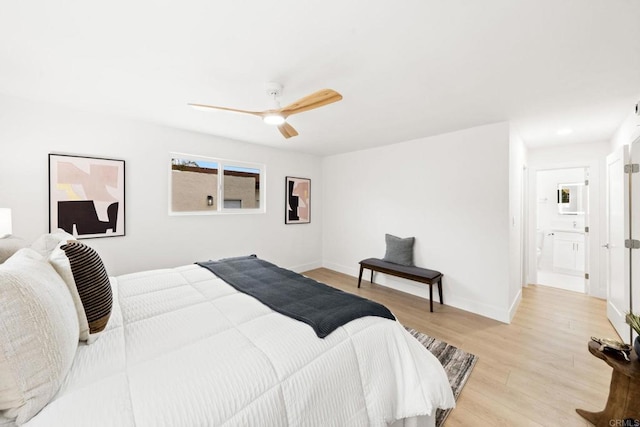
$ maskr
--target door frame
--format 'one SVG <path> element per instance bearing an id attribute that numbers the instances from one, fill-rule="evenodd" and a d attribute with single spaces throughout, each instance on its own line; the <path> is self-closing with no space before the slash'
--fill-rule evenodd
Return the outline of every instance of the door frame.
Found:
<path id="1" fill-rule="evenodd" d="M 529 241 L 528 231 L 530 218 L 529 213 L 529 174 L 527 165 L 525 164 L 522 169 L 522 182 L 520 210 L 520 216 L 522 221 L 521 232 L 521 238 L 520 247 L 521 251 L 520 268 L 520 275 L 521 287 L 526 287 L 528 284 L 529 257 L 527 255 L 527 249 Z"/>
<path id="2" fill-rule="evenodd" d="M 606 175 L 605 182 L 605 210 L 603 239 L 606 244 L 622 250 L 623 262 L 621 276 L 624 295 L 625 300 L 621 307 L 616 307 L 610 296 L 609 280 L 611 268 L 610 262 L 611 258 L 611 249 L 606 247 L 606 261 L 603 266 L 604 280 L 607 287 L 607 317 L 617 333 L 624 342 L 631 337 L 631 328 L 626 325 L 624 319 L 624 313 L 630 309 L 632 303 L 631 284 L 632 271 L 631 266 L 631 249 L 627 248 L 624 241 L 631 237 L 631 183 L 633 175 L 622 171 L 623 222 L 622 242 L 618 242 L 618 245 L 614 245 L 609 234 L 609 205 L 610 201 L 609 192 L 609 158 L 619 152 L 622 157 L 620 161 L 623 168 L 630 163 L 631 150 L 629 145 L 623 145 L 613 150 L 605 159 L 605 171 Z"/>
<path id="3" fill-rule="evenodd" d="M 630 199 L 629 203 L 630 211 L 630 223 L 629 223 L 631 239 L 640 240 L 640 173 L 632 173 L 629 184 L 630 190 Z M 636 314 L 640 313 L 640 249 L 631 250 L 630 258 L 630 279 L 629 283 L 630 301 L 630 310 Z M 631 163 L 636 163 L 640 164 L 640 135 L 629 145 L 629 158 Z M 631 327 L 631 343 L 638 336 Z M 637 154 L 634 159 L 634 147 L 637 147 Z M 637 193 L 637 197 L 633 196 Z"/>
<path id="4" fill-rule="evenodd" d="M 576 161 L 540 164 L 536 166 L 530 166 L 528 170 L 528 188 L 529 192 L 528 203 L 528 238 L 527 253 L 528 263 L 527 283 L 537 283 L 536 235 L 537 215 L 537 171 L 577 168 L 583 168 L 587 171 L 589 180 L 588 221 L 589 233 L 585 233 L 585 248 L 588 254 L 585 260 L 585 270 L 589 275 L 589 279 L 585 281 L 585 294 L 592 296 L 605 299 L 607 294 L 606 283 L 603 279 L 601 266 L 604 258 L 600 244 L 602 229 L 604 225 L 603 218 L 604 208 L 600 205 L 602 198 L 602 187 L 606 181 L 602 178 L 600 163 L 596 160 L 591 161 Z"/>

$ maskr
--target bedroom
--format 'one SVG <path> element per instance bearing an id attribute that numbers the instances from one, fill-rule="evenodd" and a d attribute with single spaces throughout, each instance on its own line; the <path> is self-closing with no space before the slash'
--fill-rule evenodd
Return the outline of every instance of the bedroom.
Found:
<path id="1" fill-rule="evenodd" d="M 639 134 L 632 108 L 640 100 L 637 1 L 510 2 L 494 1 L 485 4 L 412 2 L 399 9 L 383 2 L 324 5 L 320 11 L 298 1 L 277 8 L 256 2 L 219 6 L 199 4 L 186 6 L 117 3 L 102 7 L 72 2 L 64 5 L 18 2 L 3 7 L 0 67 L 0 206 L 13 208 L 13 233 L 31 241 L 48 230 L 47 154 L 55 152 L 126 160 L 126 237 L 91 240 L 111 275 L 189 264 L 195 261 L 255 253 L 279 265 L 300 272 L 322 267 L 355 276 L 358 260 L 384 254 L 384 233 L 416 237 L 416 263 L 446 272 L 444 295 L 448 305 L 508 323 L 517 310 L 521 289 L 520 166 L 528 149 L 535 154 L 552 148 L 525 148 L 536 141 L 564 145 L 553 154 L 559 163 L 597 150 L 608 155 L 616 145 L 629 144 Z M 168 216 L 167 156 L 171 151 L 266 164 L 266 213 L 261 215 Z M 253 117 L 197 112 L 185 106 L 189 101 L 260 110 L 270 105 L 262 85 L 271 80 L 283 82 L 285 103 L 327 86 L 342 92 L 343 101 L 290 119 L 301 135 L 288 141 Z M 284 176 L 302 176 L 312 180 L 312 222 L 307 225 L 284 225 Z M 558 127 L 574 127 L 574 133 L 564 138 L 554 135 Z M 391 281 L 388 285 L 419 293 L 411 284 Z"/>

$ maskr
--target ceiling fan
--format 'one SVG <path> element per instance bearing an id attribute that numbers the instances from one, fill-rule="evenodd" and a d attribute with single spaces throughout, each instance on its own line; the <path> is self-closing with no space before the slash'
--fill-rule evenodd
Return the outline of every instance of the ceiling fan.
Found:
<path id="1" fill-rule="evenodd" d="M 263 111 L 250 111 L 224 107 L 201 104 L 188 103 L 188 105 L 199 110 L 211 111 L 213 109 L 249 114 L 261 117 L 265 123 L 277 126 L 282 135 L 286 138 L 297 136 L 298 132 L 285 120 L 291 115 L 318 108 L 338 101 L 342 99 L 342 95 L 331 89 L 323 89 L 315 92 L 300 99 L 293 103 L 281 108 L 278 99 L 281 96 L 283 87 L 278 83 L 267 83 L 266 87 L 267 95 L 273 99 L 273 108 Z"/>

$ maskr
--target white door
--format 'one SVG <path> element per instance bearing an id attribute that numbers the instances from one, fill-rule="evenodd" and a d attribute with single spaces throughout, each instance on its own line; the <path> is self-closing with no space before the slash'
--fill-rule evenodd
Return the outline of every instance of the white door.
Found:
<path id="1" fill-rule="evenodd" d="M 628 146 L 624 146 L 607 156 L 606 232 L 607 241 L 605 245 L 606 255 L 607 305 L 607 314 L 608 318 L 622 339 L 627 342 L 630 338 L 630 328 L 625 322 L 625 316 L 630 307 L 630 283 L 629 279 L 630 249 L 625 248 L 624 242 L 629 234 L 629 185 L 628 176 L 624 171 L 624 165 L 628 163 Z"/>
<path id="2" fill-rule="evenodd" d="M 640 173 L 633 173 L 631 180 L 631 231 L 632 239 L 640 240 Z M 632 268 L 631 287 L 631 309 L 636 314 L 640 313 L 640 249 L 631 250 L 631 264 Z M 631 144 L 631 160 L 633 164 L 640 163 L 640 137 Z"/>

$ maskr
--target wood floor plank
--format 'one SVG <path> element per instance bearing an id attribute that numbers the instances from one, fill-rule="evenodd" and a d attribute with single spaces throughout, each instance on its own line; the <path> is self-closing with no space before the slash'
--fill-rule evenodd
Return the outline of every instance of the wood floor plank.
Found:
<path id="1" fill-rule="evenodd" d="M 529 286 L 523 289 L 523 298 L 513 321 L 509 325 L 445 305 L 434 303 L 434 312 L 430 314 L 428 300 L 364 281 L 358 290 L 356 278 L 323 268 L 306 272 L 305 275 L 338 288 L 384 304 L 393 312 L 401 323 L 477 355 L 479 360 L 453 411 L 446 422 L 447 426 L 489 425 L 502 426 L 589 426 L 587 422 L 574 412 L 577 407 L 592 411 L 602 410 L 608 396 L 611 368 L 588 352 L 587 345 L 591 336 L 619 338 L 606 317 L 606 302 L 574 292 L 542 286 Z"/>

